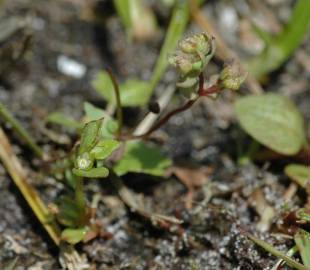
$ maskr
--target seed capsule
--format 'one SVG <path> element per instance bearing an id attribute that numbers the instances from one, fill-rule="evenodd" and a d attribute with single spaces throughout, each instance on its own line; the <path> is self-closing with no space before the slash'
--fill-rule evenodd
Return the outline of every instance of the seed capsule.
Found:
<path id="1" fill-rule="evenodd" d="M 235 62 L 231 62 L 227 64 L 226 64 L 220 75 L 220 81 L 223 88 L 233 90 L 238 90 L 243 82 L 245 81 L 247 75 L 246 73 L 242 71 L 240 64 L 239 64 Z"/>

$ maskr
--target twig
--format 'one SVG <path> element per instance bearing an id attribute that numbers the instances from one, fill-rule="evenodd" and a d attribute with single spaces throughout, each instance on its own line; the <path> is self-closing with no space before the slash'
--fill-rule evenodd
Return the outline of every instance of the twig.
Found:
<path id="1" fill-rule="evenodd" d="M 197 4 L 197 0 L 190 0 L 190 13 L 194 21 L 203 29 L 209 32 L 213 36 L 215 37 L 217 44 L 217 48 L 216 54 L 219 58 L 223 60 L 234 59 L 240 63 L 241 67 L 245 70 L 244 66 L 235 52 L 228 47 L 225 42 L 220 35 L 216 30 L 216 29 L 211 22 L 207 20 L 200 10 Z M 264 92 L 262 88 L 255 78 L 249 74 L 247 75 L 246 83 L 250 90 L 254 94 L 260 94 Z"/>
<path id="2" fill-rule="evenodd" d="M 27 179 L 26 174 L 21 164 L 16 156 L 13 152 L 9 141 L 2 128 L 0 126 L 0 158 L 3 164 L 16 185 L 31 208 L 55 244 L 58 246 L 60 242 L 60 230 L 57 224 L 50 218 L 50 214 L 48 210 L 39 196 L 35 189 L 28 183 Z"/>
<path id="3" fill-rule="evenodd" d="M 114 75 L 110 69 L 107 69 L 107 71 L 112 81 L 114 88 L 115 95 L 116 101 L 117 111 L 118 129 L 118 137 L 120 137 L 122 132 L 123 120 L 122 108 L 120 94 L 119 86 L 117 81 Z"/>
<path id="4" fill-rule="evenodd" d="M 40 159 L 43 157 L 43 151 L 35 142 L 25 129 L 23 127 L 19 121 L 10 113 L 4 105 L 0 102 L 0 117 L 1 117 L 6 121 L 12 125 L 12 127 L 16 132 L 29 146 Z"/>

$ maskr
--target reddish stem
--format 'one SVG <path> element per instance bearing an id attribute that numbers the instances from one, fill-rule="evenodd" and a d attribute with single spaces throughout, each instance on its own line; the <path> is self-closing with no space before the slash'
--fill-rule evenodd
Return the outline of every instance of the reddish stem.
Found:
<path id="1" fill-rule="evenodd" d="M 123 138 L 124 140 L 141 139 L 147 139 L 153 132 L 157 130 L 161 127 L 167 122 L 169 121 L 169 119 L 175 115 L 188 109 L 202 96 L 207 96 L 218 92 L 221 90 L 218 85 L 218 81 L 215 85 L 213 85 L 206 89 L 204 89 L 204 77 L 202 72 L 199 76 L 199 82 L 198 97 L 195 98 L 190 100 L 186 103 L 180 107 L 171 111 L 168 113 L 161 119 L 149 129 L 146 133 L 139 135 L 134 135 L 124 136 Z"/>
<path id="2" fill-rule="evenodd" d="M 186 110 L 192 106 L 198 99 L 200 97 L 193 99 L 192 99 L 182 106 L 178 108 L 173 110 L 165 115 L 162 119 L 159 120 L 159 122 L 152 126 L 146 133 L 139 135 L 131 135 L 127 137 L 123 138 L 126 140 L 141 139 L 147 139 L 153 132 L 157 130 L 162 126 L 173 116 L 181 112 Z"/>

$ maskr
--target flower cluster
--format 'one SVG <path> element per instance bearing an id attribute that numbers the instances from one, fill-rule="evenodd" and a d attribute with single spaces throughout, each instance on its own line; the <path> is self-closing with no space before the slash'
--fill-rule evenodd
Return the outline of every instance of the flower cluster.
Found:
<path id="1" fill-rule="evenodd" d="M 179 43 L 179 49 L 172 55 L 168 59 L 169 63 L 177 69 L 180 74 L 180 77 L 176 85 L 181 91 L 183 95 L 191 99 L 193 99 L 200 95 L 201 96 L 207 96 L 212 97 L 214 94 L 216 97 L 219 92 L 225 89 L 234 90 L 238 90 L 246 78 L 246 74 L 242 69 L 239 63 L 231 61 L 226 64 L 220 74 L 215 76 L 218 78 L 216 83 L 207 89 L 198 89 L 203 87 L 203 80 L 201 84 L 201 78 L 203 78 L 203 73 L 206 66 L 214 55 L 216 46 L 215 45 L 215 41 L 213 37 L 206 33 L 201 33 L 185 39 Z"/>
<path id="2" fill-rule="evenodd" d="M 175 54 L 171 55 L 168 59 L 169 63 L 179 70 L 178 71 L 181 75 L 177 85 L 182 91 L 185 96 L 191 97 L 197 93 L 199 82 L 198 75 L 202 73 L 208 63 L 214 54 L 215 50 L 215 45 L 214 38 L 210 36 L 206 33 L 201 33 L 187 38 L 180 42 L 179 47 Z"/>

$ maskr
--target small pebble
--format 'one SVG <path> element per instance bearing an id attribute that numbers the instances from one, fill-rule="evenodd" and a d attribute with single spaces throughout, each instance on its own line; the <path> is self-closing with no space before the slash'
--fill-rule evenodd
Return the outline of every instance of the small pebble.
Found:
<path id="1" fill-rule="evenodd" d="M 73 78 L 79 79 L 81 78 L 85 75 L 86 71 L 86 66 L 78 62 L 77 61 L 67 57 L 68 56 L 60 55 L 57 60 L 57 67 L 60 72 L 68 76 L 75 77 Z"/>

